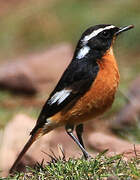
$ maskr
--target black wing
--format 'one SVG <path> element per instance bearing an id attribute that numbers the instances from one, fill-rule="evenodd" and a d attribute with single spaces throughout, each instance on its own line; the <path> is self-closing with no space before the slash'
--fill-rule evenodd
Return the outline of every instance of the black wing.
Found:
<path id="1" fill-rule="evenodd" d="M 63 109 L 66 106 L 70 103 L 73 102 L 75 103 L 87 90 L 88 92 L 88 90 L 95 79 L 97 75 L 99 68 L 97 63 L 90 63 L 85 60 L 80 62 L 73 60 L 70 64 L 66 70 L 63 74 L 60 80 L 55 88 L 50 95 L 48 99 L 44 105 L 38 119 L 35 127 L 32 131 L 31 134 L 33 134 L 36 130 L 37 128 L 42 127 L 42 126 L 46 121 L 47 118 L 52 116 Z M 58 103 L 57 99 L 54 100 L 55 96 L 57 97 L 57 93 L 60 92 L 61 92 L 65 89 L 66 90 L 70 90 L 66 97 L 63 101 L 61 98 L 61 102 Z"/>

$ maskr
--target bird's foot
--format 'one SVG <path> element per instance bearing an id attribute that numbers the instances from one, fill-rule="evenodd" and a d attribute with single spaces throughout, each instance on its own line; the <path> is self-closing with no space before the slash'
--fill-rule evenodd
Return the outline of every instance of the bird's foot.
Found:
<path id="1" fill-rule="evenodd" d="M 86 150 L 86 153 L 85 151 L 83 155 L 86 160 L 91 160 L 93 158 Z"/>

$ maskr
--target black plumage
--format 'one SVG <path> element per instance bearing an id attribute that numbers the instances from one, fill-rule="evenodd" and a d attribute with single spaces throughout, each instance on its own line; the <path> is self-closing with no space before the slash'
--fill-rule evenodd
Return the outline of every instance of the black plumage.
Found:
<path id="1" fill-rule="evenodd" d="M 98 65 L 95 61 L 87 59 L 82 59 L 82 62 L 81 60 L 77 61 L 73 60 L 68 67 L 62 76 L 62 77 L 55 88 L 50 95 L 48 99 L 44 105 L 37 121 L 35 128 L 32 130 L 31 135 L 33 135 L 36 130 L 44 124 L 46 123 L 46 119 L 52 116 L 61 110 L 65 107 L 70 103 L 72 103 L 74 104 L 85 92 L 89 90 L 90 87 L 97 75 L 99 69 Z M 63 102 L 59 104 L 56 102 L 52 104 L 49 103 L 50 100 L 53 95 L 58 92 L 64 90 L 64 89 L 68 89 L 72 90 L 70 94 Z"/>

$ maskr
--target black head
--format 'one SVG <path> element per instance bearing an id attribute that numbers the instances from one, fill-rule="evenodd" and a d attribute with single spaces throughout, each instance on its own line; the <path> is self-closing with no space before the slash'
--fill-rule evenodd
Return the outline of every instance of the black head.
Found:
<path id="1" fill-rule="evenodd" d="M 109 24 L 101 24 L 89 28 L 83 33 L 79 41 L 74 55 L 76 59 L 91 58 L 98 59 L 102 57 L 105 53 L 111 46 L 112 45 L 114 40 L 120 33 L 128 30 L 134 27 L 133 25 L 128 26 L 123 28 L 119 28 L 113 25 Z"/>

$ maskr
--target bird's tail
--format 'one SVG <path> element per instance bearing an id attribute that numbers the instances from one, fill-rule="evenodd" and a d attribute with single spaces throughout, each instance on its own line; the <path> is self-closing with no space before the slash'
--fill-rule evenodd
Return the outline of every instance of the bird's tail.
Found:
<path id="1" fill-rule="evenodd" d="M 33 143 L 34 142 L 41 136 L 44 134 L 42 133 L 41 129 L 38 129 L 38 130 L 35 134 L 31 136 L 27 143 L 25 145 L 22 150 L 13 164 L 9 171 L 10 174 L 13 173 L 20 160 L 21 160 L 23 156 L 27 151 Z"/>

